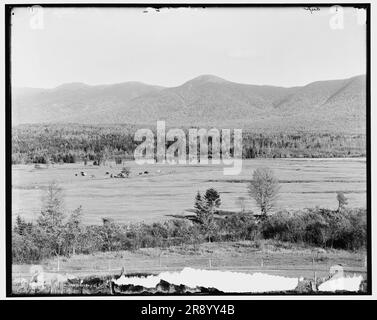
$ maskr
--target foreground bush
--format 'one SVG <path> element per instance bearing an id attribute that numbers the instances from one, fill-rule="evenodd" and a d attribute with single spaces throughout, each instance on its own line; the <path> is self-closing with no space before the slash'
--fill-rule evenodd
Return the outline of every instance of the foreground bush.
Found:
<path id="1" fill-rule="evenodd" d="M 354 250 L 365 247 L 367 234 L 366 209 L 343 209 L 342 211 L 316 208 L 314 209 L 307 209 L 303 211 L 298 211 L 292 212 L 282 211 L 270 216 L 262 222 L 260 230 L 263 238 L 271 238 L 283 241 L 296 242 L 303 242 L 312 245 L 350 250 Z"/>
<path id="2" fill-rule="evenodd" d="M 60 230 L 53 232 L 58 232 L 60 241 L 50 235 L 46 234 L 43 224 L 26 222 L 19 217 L 16 221 L 12 235 L 12 251 L 13 263 L 29 263 L 52 257 L 57 255 L 56 244 L 59 248 L 59 255 L 69 256 L 76 253 L 91 254 L 101 251 L 136 250 L 140 248 L 153 247 L 167 247 L 175 245 L 190 245 L 197 249 L 199 244 L 208 241 L 208 232 L 199 223 L 185 219 L 176 219 L 148 224 L 143 223 L 129 224 L 120 224 L 108 219 L 103 219 L 102 225 L 95 225 L 83 226 L 79 219 L 74 218 L 78 216 L 77 211 Z M 215 219 L 216 233 L 211 236 L 211 241 L 232 241 L 266 239 L 272 239 L 294 243 L 304 243 L 309 245 L 350 250 L 355 250 L 366 247 L 367 234 L 366 209 L 343 209 L 343 211 L 314 208 L 294 212 L 282 211 L 269 215 L 265 219 L 259 220 L 250 214 L 241 213 Z"/>

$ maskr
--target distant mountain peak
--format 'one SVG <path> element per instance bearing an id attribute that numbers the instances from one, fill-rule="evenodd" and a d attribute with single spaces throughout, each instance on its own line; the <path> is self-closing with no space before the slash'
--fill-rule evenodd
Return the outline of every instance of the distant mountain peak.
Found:
<path id="1" fill-rule="evenodd" d="M 224 79 L 214 75 L 204 74 L 206 75 L 201 75 L 185 83 L 197 83 L 199 84 L 211 82 L 212 83 L 221 83 L 228 82 L 228 81 Z"/>
<path id="2" fill-rule="evenodd" d="M 88 87 L 88 85 L 84 83 L 80 82 L 72 82 L 70 83 L 66 83 L 58 86 L 53 89 L 69 89 L 67 90 L 73 89 L 77 89 L 85 87 Z"/>
<path id="3" fill-rule="evenodd" d="M 104 85 L 88 85 L 81 83 L 69 83 L 53 89 L 12 88 L 12 124 L 53 122 L 100 123 L 119 123 L 150 124 L 163 119 L 177 126 L 188 126 L 195 125 L 246 128 L 288 131 L 300 128 L 307 130 L 320 130 L 327 129 L 347 131 L 351 128 L 356 132 L 362 132 L 365 128 L 366 98 L 365 75 L 345 79 L 318 81 L 305 86 L 289 88 L 244 84 L 226 80 L 213 75 L 203 74 L 177 87 L 162 87 L 133 82 Z"/>

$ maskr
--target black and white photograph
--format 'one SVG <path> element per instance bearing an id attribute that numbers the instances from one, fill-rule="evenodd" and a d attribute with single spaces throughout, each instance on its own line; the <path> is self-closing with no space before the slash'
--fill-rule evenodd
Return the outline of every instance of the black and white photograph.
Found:
<path id="1" fill-rule="evenodd" d="M 371 295 L 370 112 L 370 5 L 366 3 L 332 4 L 147 4 L 9 4 L 5 8 L 7 84 L 5 115 L 7 126 L 7 295 L 11 297 L 90 296 L 121 297 L 156 296 L 162 298 L 170 296 L 314 296 Z M 231 316 L 233 310 L 229 305 L 223 311 Z M 151 307 L 140 312 L 159 312 Z M 166 315 L 173 316 L 174 310 L 166 309 Z"/>

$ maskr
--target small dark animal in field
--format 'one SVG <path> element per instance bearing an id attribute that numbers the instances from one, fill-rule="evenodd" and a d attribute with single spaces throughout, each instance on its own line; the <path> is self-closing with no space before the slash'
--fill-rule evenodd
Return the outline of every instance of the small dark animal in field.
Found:
<path id="1" fill-rule="evenodd" d="M 106 171 L 105 175 L 109 175 L 111 173 L 107 172 Z"/>
<path id="2" fill-rule="evenodd" d="M 75 175 L 76 176 L 78 176 L 77 172 Z"/>
<path id="3" fill-rule="evenodd" d="M 149 172 L 148 171 L 144 171 L 144 174 L 148 174 Z"/>
<path id="4" fill-rule="evenodd" d="M 81 171 L 81 176 L 86 176 L 87 174 L 85 172 Z"/>

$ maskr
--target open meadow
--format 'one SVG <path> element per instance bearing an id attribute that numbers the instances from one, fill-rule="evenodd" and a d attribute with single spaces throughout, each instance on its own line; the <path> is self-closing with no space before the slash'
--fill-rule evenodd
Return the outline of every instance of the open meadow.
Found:
<path id="1" fill-rule="evenodd" d="M 317 7 L 297 5 L 257 7 L 195 4 L 170 7 L 141 5 L 98 8 L 29 7 L 25 5 L 6 5 L 8 54 L 6 85 L 7 153 L 7 273 L 11 273 L 12 284 L 7 286 L 7 295 L 29 296 L 66 295 L 130 295 L 317 294 L 370 294 L 371 290 L 370 107 L 370 4 L 333 6 L 324 4 Z"/>
<path id="2" fill-rule="evenodd" d="M 318 206 L 333 209 L 337 209 L 336 191 L 342 191 L 348 199 L 350 207 L 366 207 L 366 158 L 334 159 L 255 159 L 243 160 L 242 174 L 235 176 L 225 176 L 221 165 L 166 165 L 160 164 L 140 166 L 131 161 L 119 166 L 109 162 L 103 166 L 84 165 L 83 163 L 50 165 L 48 168 L 31 165 L 12 165 L 12 217 L 19 215 L 28 220 L 34 220 L 40 212 L 45 189 L 51 181 L 55 181 L 62 187 L 64 196 L 64 207 L 69 211 L 81 205 L 83 209 L 83 222 L 87 224 L 102 224 L 101 217 L 110 217 L 119 222 L 143 221 L 147 222 L 163 220 L 172 215 L 184 215 L 193 207 L 195 194 L 212 187 L 219 191 L 222 203 L 221 209 L 240 211 L 239 197 L 245 197 L 245 210 L 258 211 L 254 201 L 247 194 L 247 182 L 251 180 L 253 171 L 258 168 L 265 167 L 272 169 L 279 180 L 281 187 L 276 205 L 277 209 L 299 209 Z M 110 178 L 111 173 L 118 174 L 123 166 L 131 167 L 130 178 Z M 85 171 L 86 176 L 81 176 L 80 171 Z M 148 170 L 148 174 L 138 174 Z"/>

